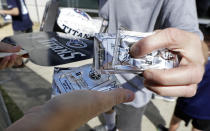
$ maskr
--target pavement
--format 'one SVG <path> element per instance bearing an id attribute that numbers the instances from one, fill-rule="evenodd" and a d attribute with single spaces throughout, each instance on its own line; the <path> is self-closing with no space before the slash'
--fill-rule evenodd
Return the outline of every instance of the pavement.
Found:
<path id="1" fill-rule="evenodd" d="M 1 115 L 0 120 L 0 131 L 4 129 L 10 125 L 11 123 L 11 121 L 7 110 L 6 106 L 4 102 L 4 100 L 2 96 L 1 91 L 0 92 L 0 117 Z"/>

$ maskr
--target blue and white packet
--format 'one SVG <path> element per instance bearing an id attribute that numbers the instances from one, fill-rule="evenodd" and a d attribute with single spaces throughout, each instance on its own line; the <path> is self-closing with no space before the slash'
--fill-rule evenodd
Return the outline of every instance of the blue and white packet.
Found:
<path id="1" fill-rule="evenodd" d="M 110 74 L 98 74 L 91 65 L 85 65 L 80 67 L 74 68 L 63 68 L 55 67 L 54 70 L 53 80 L 52 89 L 52 97 L 55 96 L 78 90 L 85 90 L 104 91 L 109 91 L 119 87 L 119 83 L 114 75 Z"/>

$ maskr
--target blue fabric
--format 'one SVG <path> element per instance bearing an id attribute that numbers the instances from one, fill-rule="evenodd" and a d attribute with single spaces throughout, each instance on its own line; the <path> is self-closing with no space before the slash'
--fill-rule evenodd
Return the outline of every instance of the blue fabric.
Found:
<path id="1" fill-rule="evenodd" d="M 190 116 L 194 118 L 206 120 L 210 120 L 210 62 L 209 60 L 206 66 L 206 70 L 202 81 L 199 83 L 197 92 L 195 96 L 190 98 L 182 98 L 184 97 L 178 98 L 177 102 L 177 106 L 185 113 Z"/>
<path id="2" fill-rule="evenodd" d="M 9 9 L 16 8 L 16 6 L 19 10 L 19 13 L 21 13 L 17 16 L 12 16 L 12 22 L 13 30 L 16 31 L 22 31 L 26 30 L 33 27 L 31 26 L 33 25 L 28 13 L 26 14 L 24 14 L 22 13 L 21 2 L 20 0 L 7 0 L 8 7 Z M 25 1 L 23 0 L 24 5 L 25 5 Z"/>

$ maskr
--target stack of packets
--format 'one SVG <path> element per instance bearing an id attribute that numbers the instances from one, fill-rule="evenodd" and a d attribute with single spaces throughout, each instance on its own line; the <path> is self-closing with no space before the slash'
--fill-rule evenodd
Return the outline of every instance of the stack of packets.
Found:
<path id="1" fill-rule="evenodd" d="M 87 65 L 83 66 L 75 68 L 60 68 L 58 67 L 54 68 L 53 82 L 52 87 L 53 91 L 52 92 L 52 97 L 62 94 L 78 90 L 85 90 L 104 91 L 108 91 L 112 90 L 116 88 L 119 88 L 119 84 L 115 76 L 110 74 L 98 74 L 91 65 Z"/>

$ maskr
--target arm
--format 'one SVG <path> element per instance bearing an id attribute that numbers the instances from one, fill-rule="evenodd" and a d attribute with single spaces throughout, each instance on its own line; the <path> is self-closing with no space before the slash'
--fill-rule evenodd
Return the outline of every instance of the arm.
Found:
<path id="1" fill-rule="evenodd" d="M 17 7 L 7 10 L 0 10 L 0 14 L 5 15 L 6 14 L 7 15 L 18 16 L 19 15 L 19 11 Z"/>
<path id="2" fill-rule="evenodd" d="M 33 109 L 24 115 L 24 117 L 19 120 L 9 127 L 6 131 L 14 131 L 18 130 L 23 131 L 73 131 L 75 130 L 84 124 L 89 120 L 94 117 L 102 113 L 107 111 L 115 105 L 124 102 L 128 102 L 134 100 L 134 94 L 130 91 L 123 89 L 117 89 L 107 92 L 87 91 L 77 91 L 63 95 L 58 96 L 52 99 L 48 102 L 42 106 Z"/>

